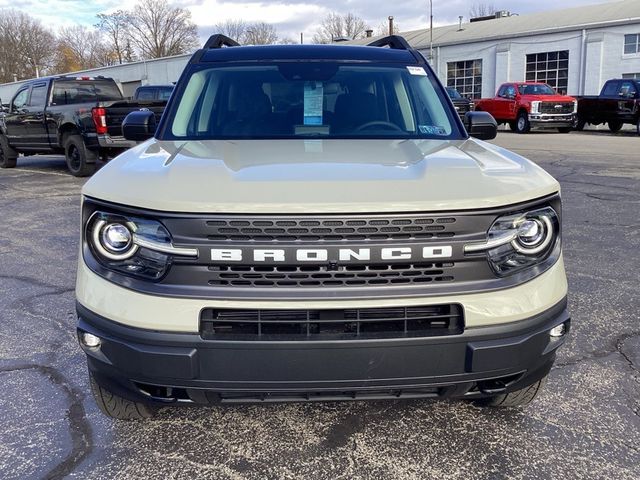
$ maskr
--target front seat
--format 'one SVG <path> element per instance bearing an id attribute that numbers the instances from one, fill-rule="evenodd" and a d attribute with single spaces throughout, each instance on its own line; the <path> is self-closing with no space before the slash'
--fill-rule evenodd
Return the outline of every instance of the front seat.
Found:
<path id="1" fill-rule="evenodd" d="M 335 107 L 334 128 L 335 132 L 342 133 L 349 133 L 354 131 L 357 127 L 373 121 L 382 120 L 382 116 L 378 107 L 377 98 L 374 94 L 366 92 L 354 92 L 340 95 L 337 99 Z"/>
<path id="2" fill-rule="evenodd" d="M 235 92 L 235 103 L 230 110 L 235 113 L 235 118 L 223 127 L 223 134 L 231 136 L 250 136 L 269 132 L 272 127 L 271 119 L 272 113 L 272 105 L 269 97 L 265 94 L 260 85 L 245 85 Z"/>

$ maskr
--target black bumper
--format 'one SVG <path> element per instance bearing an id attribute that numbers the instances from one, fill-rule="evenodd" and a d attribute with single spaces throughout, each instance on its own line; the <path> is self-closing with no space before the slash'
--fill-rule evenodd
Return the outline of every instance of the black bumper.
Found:
<path id="1" fill-rule="evenodd" d="M 458 335 L 421 338 L 401 338 L 377 340 L 272 342 L 218 341 L 203 340 L 198 334 L 166 333 L 127 327 L 100 317 L 78 304 L 79 333 L 90 332 L 103 340 L 99 349 L 84 348 L 90 371 L 102 386 L 125 398 L 156 403 L 193 403 L 291 401 L 432 397 L 460 397 L 473 398 L 520 389 L 538 380 L 548 373 L 555 359 L 556 350 L 566 337 L 551 338 L 548 330 L 564 322 L 569 328 L 570 320 L 565 301 L 532 318 L 499 326 L 470 328 Z"/>

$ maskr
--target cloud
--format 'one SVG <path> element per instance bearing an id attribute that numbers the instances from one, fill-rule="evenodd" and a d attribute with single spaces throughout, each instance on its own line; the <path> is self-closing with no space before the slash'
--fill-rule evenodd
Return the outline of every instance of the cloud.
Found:
<path id="1" fill-rule="evenodd" d="M 391 14 L 402 32 L 427 27 L 429 22 L 429 0 L 397 0 L 393 2 L 379 2 L 368 0 L 332 0 L 315 3 L 305 0 L 226 1 L 222 0 L 181 0 L 173 3 L 191 11 L 194 22 L 199 26 L 201 38 L 213 33 L 213 26 L 228 19 L 242 19 L 246 21 L 263 21 L 274 24 L 282 37 L 298 38 L 301 31 L 309 39 L 313 36 L 322 18 L 331 11 L 342 13 L 351 12 L 361 17 L 374 29 L 385 23 Z M 92 25 L 96 23 L 96 14 L 133 7 L 131 1 L 115 0 L 25 0 L 17 4 L 10 0 L 0 0 L 0 8 L 16 8 L 32 15 L 54 30 L 61 26 L 77 24 Z M 457 23 L 459 14 L 467 21 L 471 7 L 478 3 L 492 4 L 499 10 L 510 10 L 514 13 L 522 14 L 605 2 L 608 0 L 564 0 L 560 6 L 556 0 L 538 0 L 534 2 L 514 2 L 505 0 L 433 0 L 434 25 L 438 26 Z"/>

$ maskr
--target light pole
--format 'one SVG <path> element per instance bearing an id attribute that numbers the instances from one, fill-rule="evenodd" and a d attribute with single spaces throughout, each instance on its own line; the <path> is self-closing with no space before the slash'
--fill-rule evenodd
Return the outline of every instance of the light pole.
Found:
<path id="1" fill-rule="evenodd" d="M 432 63 L 433 59 L 433 0 L 429 0 L 430 12 L 430 50 L 429 59 Z"/>

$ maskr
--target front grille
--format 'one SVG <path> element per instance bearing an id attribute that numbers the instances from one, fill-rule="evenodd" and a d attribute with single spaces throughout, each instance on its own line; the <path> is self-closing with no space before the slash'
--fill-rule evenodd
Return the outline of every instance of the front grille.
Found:
<path id="1" fill-rule="evenodd" d="M 207 284 L 212 286 L 253 287 L 354 287 L 385 285 L 401 285 L 422 284 L 434 282 L 450 282 L 454 280 L 452 273 L 454 262 L 440 263 L 399 264 L 363 265 L 350 265 L 340 266 L 333 270 L 326 266 L 315 265 L 303 266 L 296 265 L 284 266 L 233 265 L 209 266 L 211 277 Z"/>
<path id="2" fill-rule="evenodd" d="M 540 113 L 545 114 L 569 114 L 573 113 L 574 109 L 574 102 L 541 102 L 540 107 Z M 555 108 L 560 104 L 561 108 Z"/>
<path id="3" fill-rule="evenodd" d="M 456 222 L 456 217 L 430 217 L 410 216 L 402 217 L 395 216 L 391 217 L 322 219 L 307 219 L 294 217 L 287 219 L 222 219 L 206 221 L 204 227 L 209 241 L 222 241 L 295 242 L 302 241 L 315 242 L 353 240 L 406 240 L 454 237 L 453 227 Z"/>
<path id="4" fill-rule="evenodd" d="M 272 341 L 283 340 L 310 340 L 333 339 L 349 340 L 381 338 L 425 337 L 462 334 L 464 327 L 463 308 L 457 304 L 445 305 L 328 310 L 270 310 L 248 309 L 206 309 L 202 311 L 200 319 L 200 336 L 206 340 Z"/>

